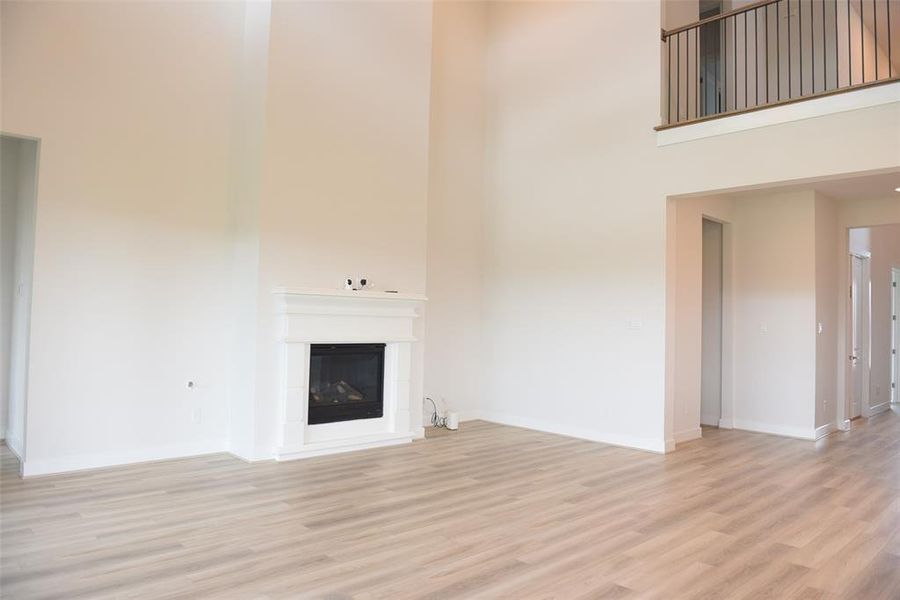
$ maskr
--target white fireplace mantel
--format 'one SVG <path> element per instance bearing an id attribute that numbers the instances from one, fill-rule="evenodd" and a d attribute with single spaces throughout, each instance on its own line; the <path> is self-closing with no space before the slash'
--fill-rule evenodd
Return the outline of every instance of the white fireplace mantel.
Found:
<path id="1" fill-rule="evenodd" d="M 276 451 L 276 460 L 287 460 L 380 446 L 410 442 L 415 436 L 410 420 L 410 381 L 412 344 L 416 342 L 414 323 L 426 298 L 420 295 L 367 291 L 277 288 L 274 292 L 279 316 L 280 378 L 279 442 Z M 384 414 L 381 418 L 311 425 L 307 421 L 308 410 L 309 356 L 310 345 L 320 343 L 385 343 L 385 371 Z"/>

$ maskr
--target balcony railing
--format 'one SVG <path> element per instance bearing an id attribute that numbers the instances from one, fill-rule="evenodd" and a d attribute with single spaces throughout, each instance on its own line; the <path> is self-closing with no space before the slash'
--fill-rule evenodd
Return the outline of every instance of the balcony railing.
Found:
<path id="1" fill-rule="evenodd" d="M 728 12 L 710 17 L 686 26 L 662 32 L 663 56 L 662 124 L 658 130 L 900 80 L 900 0 L 762 0 Z"/>

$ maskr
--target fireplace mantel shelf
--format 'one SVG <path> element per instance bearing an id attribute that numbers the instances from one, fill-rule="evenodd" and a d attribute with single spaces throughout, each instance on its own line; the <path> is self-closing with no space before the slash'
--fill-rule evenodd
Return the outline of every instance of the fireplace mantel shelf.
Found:
<path id="1" fill-rule="evenodd" d="M 273 290 L 273 294 L 280 295 L 292 295 L 326 297 L 353 298 L 360 298 L 378 300 L 392 300 L 415 301 L 423 302 L 427 300 L 426 296 L 419 294 L 397 293 L 392 293 L 372 290 L 360 291 L 333 289 L 321 288 L 296 288 L 278 287 Z"/>

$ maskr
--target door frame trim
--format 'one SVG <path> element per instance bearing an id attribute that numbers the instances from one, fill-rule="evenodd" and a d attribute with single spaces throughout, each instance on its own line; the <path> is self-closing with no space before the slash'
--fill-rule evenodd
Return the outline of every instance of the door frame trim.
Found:
<path id="1" fill-rule="evenodd" d="M 891 363 L 892 367 L 891 376 L 891 402 L 895 404 L 900 403 L 900 267 L 891 267 L 892 279 L 892 297 L 891 314 L 895 317 L 892 321 L 892 340 L 891 347 L 893 351 Z"/>
<path id="2" fill-rule="evenodd" d="M 871 309 L 871 252 L 860 253 L 849 251 L 847 259 L 847 281 L 844 289 L 848 290 L 853 281 L 853 271 L 852 262 L 854 258 L 861 259 L 861 275 L 864 291 L 861 305 L 863 312 L 863 325 L 860 357 L 862 372 L 862 396 L 860 400 L 860 416 L 867 419 L 870 415 L 869 398 L 870 377 Z M 843 414 L 839 415 L 838 423 L 839 429 L 846 430 L 850 428 L 853 395 L 852 390 L 852 370 L 849 358 L 852 352 L 854 322 L 853 317 L 853 303 L 846 294 L 846 328 L 845 343 L 843 348 L 845 379 L 844 377 L 844 402 L 839 405 Z"/>

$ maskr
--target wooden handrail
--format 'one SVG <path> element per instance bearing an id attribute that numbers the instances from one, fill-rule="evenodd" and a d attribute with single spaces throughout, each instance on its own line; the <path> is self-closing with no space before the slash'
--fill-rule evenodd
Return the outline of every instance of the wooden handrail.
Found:
<path id="1" fill-rule="evenodd" d="M 730 11 L 709 17 L 690 24 L 666 31 L 667 30 L 661 30 L 661 37 L 662 41 L 666 41 L 668 37 L 686 31 L 739 14 L 753 10 L 774 3 L 780 2 L 782 0 L 760 0 L 758 1 Z"/>

